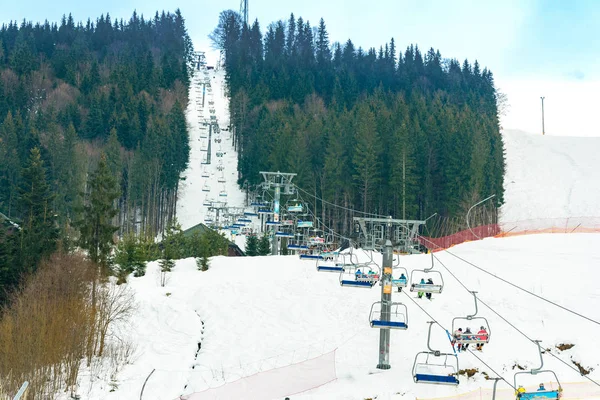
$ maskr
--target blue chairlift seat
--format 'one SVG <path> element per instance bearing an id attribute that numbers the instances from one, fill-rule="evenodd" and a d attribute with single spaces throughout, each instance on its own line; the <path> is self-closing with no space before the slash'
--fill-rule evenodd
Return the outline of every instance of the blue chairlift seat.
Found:
<path id="1" fill-rule="evenodd" d="M 249 217 L 257 217 L 258 215 L 257 213 L 251 212 L 244 212 L 244 216 Z"/>
<path id="2" fill-rule="evenodd" d="M 268 226 L 281 226 L 281 223 L 280 222 L 272 221 L 267 221 L 266 224 Z"/>
<path id="3" fill-rule="evenodd" d="M 294 235 L 290 233 L 286 232 L 276 232 L 276 236 L 279 237 L 294 238 Z"/>
<path id="4" fill-rule="evenodd" d="M 558 399 L 559 397 L 559 391 L 557 390 L 553 390 L 551 391 L 543 391 L 527 392 L 521 393 L 518 397 L 519 399 L 523 400 L 527 400 L 550 399 Z"/>
<path id="5" fill-rule="evenodd" d="M 407 329 L 408 325 L 406 323 L 397 321 L 387 321 L 375 320 L 371 321 L 371 327 L 398 329 Z"/>
<path id="6" fill-rule="evenodd" d="M 392 279 L 392 286 L 395 287 L 406 287 L 408 283 L 407 277 L 403 279 Z"/>
<path id="7" fill-rule="evenodd" d="M 340 282 L 341 286 L 355 287 L 364 288 L 372 288 L 374 284 L 373 282 L 369 281 L 365 281 L 345 280 L 341 280 Z"/>
<path id="8" fill-rule="evenodd" d="M 344 271 L 344 267 L 342 266 L 319 265 L 318 265 L 317 266 L 317 271 L 322 272 L 334 272 L 339 273 Z"/>
<path id="9" fill-rule="evenodd" d="M 245 218 L 239 218 L 238 221 L 244 223 L 250 223 L 252 222 L 251 219 Z"/>
<path id="10" fill-rule="evenodd" d="M 301 259 L 321 260 L 322 260 L 322 256 L 318 255 L 306 254 L 302 254 L 298 257 Z"/>
<path id="11" fill-rule="evenodd" d="M 446 384 L 449 385 L 458 385 L 459 381 L 456 377 L 452 375 L 448 376 L 437 375 L 423 374 L 415 374 L 415 382 L 422 383 Z"/>
<path id="12" fill-rule="evenodd" d="M 288 249 L 293 250 L 308 250 L 308 246 L 304 245 L 293 244 L 289 244 L 288 247 Z"/>

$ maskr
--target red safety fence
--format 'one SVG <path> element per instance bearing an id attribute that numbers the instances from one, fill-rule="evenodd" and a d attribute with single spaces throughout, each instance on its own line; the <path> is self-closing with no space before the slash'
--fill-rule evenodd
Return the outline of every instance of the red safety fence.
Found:
<path id="1" fill-rule="evenodd" d="M 501 237 L 548 233 L 600 233 L 600 217 L 566 217 L 564 218 L 541 218 L 510 222 L 504 222 L 475 227 L 470 230 L 464 230 L 454 234 L 437 238 L 425 237 L 419 237 L 420 243 L 433 251 L 437 251 L 451 247 L 458 244 L 470 241 L 478 240 L 489 237 Z"/>
<path id="2" fill-rule="evenodd" d="M 489 237 L 495 236 L 501 233 L 500 226 L 497 224 L 491 224 L 482 226 L 474 227 L 470 230 L 464 230 L 451 235 L 438 238 L 424 237 L 418 237 L 421 244 L 433 251 L 449 248 L 455 245 L 469 241 L 478 240 Z"/>

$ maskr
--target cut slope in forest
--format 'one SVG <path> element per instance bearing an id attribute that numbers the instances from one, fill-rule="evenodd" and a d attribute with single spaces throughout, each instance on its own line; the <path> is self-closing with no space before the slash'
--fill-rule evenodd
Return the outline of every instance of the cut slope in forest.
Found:
<path id="1" fill-rule="evenodd" d="M 445 217 L 463 215 L 472 203 L 495 192 L 495 205 L 502 204 L 504 167 L 503 148 L 498 122 L 497 93 L 491 71 L 474 62 L 443 59 L 439 51 L 431 49 L 424 53 L 415 45 L 408 46 L 404 52 L 399 52 L 394 39 L 379 48 L 360 49 L 350 41 L 330 44 L 324 20 L 320 20 L 314 37 L 311 24 L 300 17 L 270 24 L 264 35 L 258 22 L 246 27 L 234 11 L 224 11 L 212 37 L 224 52 L 228 86 L 231 97 L 231 113 L 238 139 L 240 183 L 258 184 L 261 170 L 298 172 L 296 183 L 304 189 L 327 201 L 362 211 L 411 219 L 424 219 L 435 213 Z M 314 208 L 325 224 L 345 234 L 353 213 L 336 211 L 322 202 L 315 202 Z"/>
<path id="2" fill-rule="evenodd" d="M 506 223 L 528 220 L 579 218 L 600 217 L 600 169 L 597 162 L 600 151 L 600 138 L 592 137 L 564 137 L 536 135 L 516 130 L 504 130 L 503 137 L 506 149 L 507 165 L 505 183 L 505 196 L 506 202 L 501 209 L 501 222 Z"/>

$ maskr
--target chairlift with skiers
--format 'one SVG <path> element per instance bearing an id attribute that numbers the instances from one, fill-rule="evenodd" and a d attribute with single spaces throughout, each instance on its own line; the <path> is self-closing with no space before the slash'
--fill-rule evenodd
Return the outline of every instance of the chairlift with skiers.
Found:
<path id="1" fill-rule="evenodd" d="M 455 317 L 452 321 L 452 330 L 456 343 L 463 344 L 483 344 L 489 342 L 491 335 L 490 326 L 488 320 L 484 317 L 476 316 L 478 312 L 477 296 L 476 295 L 477 292 L 473 291 L 472 293 L 475 301 L 475 313 L 464 317 Z M 474 326 L 480 326 L 480 330 L 475 334 L 463 332 L 458 333 L 459 326 L 466 323 L 474 323 Z"/>
<path id="2" fill-rule="evenodd" d="M 516 390 L 517 400 L 528 400 L 551 399 L 559 399 L 562 395 L 563 390 L 557 375 L 553 370 L 542 370 L 544 365 L 541 347 L 539 340 L 535 340 L 538 350 L 540 358 L 540 367 L 527 371 L 517 372 L 514 376 L 514 387 Z M 547 390 L 544 383 L 540 383 L 538 389 L 535 391 L 527 391 L 521 383 L 523 375 L 529 375 L 536 376 L 539 374 L 552 375 L 556 381 L 557 389 Z"/>
<path id="3" fill-rule="evenodd" d="M 416 269 L 411 272 L 410 285 L 410 292 L 436 293 L 441 293 L 444 286 L 442 273 L 433 269 L 434 263 L 433 253 L 431 253 L 431 267 L 424 269 Z M 426 276 L 428 280 L 424 280 Z"/>
<path id="4" fill-rule="evenodd" d="M 379 267 L 373 262 L 369 262 L 351 266 L 343 269 L 340 273 L 339 280 L 341 286 L 369 288 L 373 287 L 377 281 L 379 281 L 381 275 Z"/>

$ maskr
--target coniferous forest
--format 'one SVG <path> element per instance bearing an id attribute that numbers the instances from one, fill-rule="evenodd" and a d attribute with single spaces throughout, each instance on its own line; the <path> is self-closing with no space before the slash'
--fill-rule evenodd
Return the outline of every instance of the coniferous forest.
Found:
<path id="1" fill-rule="evenodd" d="M 59 23 L 12 22 L 0 28 L 0 212 L 20 228 L 0 217 L 0 303 L 23 275 L 35 271 L 38 264 L 60 246 L 64 247 L 77 240 L 79 245 L 88 250 L 93 261 L 105 264 L 110 248 L 105 248 L 115 232 L 143 234 L 152 237 L 164 230 L 174 216 L 180 174 L 188 166 L 189 140 L 184 112 L 189 84 L 188 64 L 193 50 L 182 16 L 178 10 L 174 13 L 157 13 L 153 18 L 145 19 L 134 12 L 129 21 L 114 20 L 107 14 L 95 20 L 77 24 L 70 14 Z"/>
<path id="2" fill-rule="evenodd" d="M 259 170 L 298 172 L 295 182 L 316 198 L 357 210 L 409 219 L 424 219 L 435 213 L 447 217 L 463 217 L 472 204 L 494 193 L 496 206 L 503 203 L 504 153 L 499 129 L 498 98 L 492 72 L 478 63 L 444 58 L 432 48 L 424 52 L 414 44 L 401 51 L 393 39 L 379 48 L 359 49 L 349 40 L 343 44 L 330 43 L 325 23 L 322 19 L 316 27 L 292 14 L 288 20 L 271 23 L 263 34 L 257 20 L 247 27 L 235 11 L 223 11 L 211 38 L 224 53 L 239 162 L 240 184 L 255 184 L 261 181 Z M 349 232 L 351 213 L 316 200 L 317 213 L 327 225 L 339 232 Z"/>

